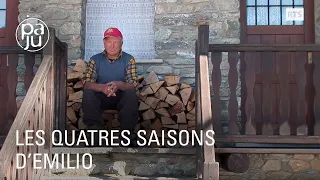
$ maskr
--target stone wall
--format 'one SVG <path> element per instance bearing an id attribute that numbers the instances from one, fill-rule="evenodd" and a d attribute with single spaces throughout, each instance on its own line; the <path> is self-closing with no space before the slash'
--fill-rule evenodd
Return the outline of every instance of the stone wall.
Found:
<path id="1" fill-rule="evenodd" d="M 152 177 L 162 176 L 165 177 L 195 177 L 196 173 L 196 156 L 190 151 L 174 151 L 174 153 L 156 152 L 156 149 L 151 149 L 147 150 L 127 150 L 132 153 L 128 153 L 116 152 L 114 149 L 109 152 L 96 151 L 96 155 L 92 149 L 93 161 L 94 165 L 92 169 L 84 170 L 63 171 L 59 170 L 55 171 L 55 174 L 61 176 L 84 176 L 88 175 L 93 176 L 101 174 L 114 174 L 122 176 L 131 175 L 135 176 Z M 316 180 L 320 179 L 320 156 L 312 154 L 295 154 L 291 155 L 285 154 L 250 154 L 250 166 L 247 172 L 241 173 L 232 173 L 220 168 L 220 180 L 245 180 L 249 179 L 264 180 Z M 71 153 L 79 153 L 77 149 Z M 67 153 L 62 150 L 58 152 Z"/>
<path id="2" fill-rule="evenodd" d="M 282 154 L 254 154 L 250 156 L 250 167 L 248 171 L 244 173 L 238 174 L 228 172 L 224 171 L 225 170 L 220 171 L 220 180 L 245 180 L 249 179 L 264 180 L 316 180 L 320 179 L 320 156 L 311 154 L 296 154 L 292 155 Z"/>
<path id="3" fill-rule="evenodd" d="M 56 36 L 62 41 L 68 43 L 68 50 L 69 64 L 71 64 L 71 61 L 82 57 L 84 48 L 84 33 L 85 26 L 81 26 L 84 24 L 83 12 L 85 14 L 84 8 L 85 0 L 45 0 L 47 1 L 40 0 L 36 0 L 32 1 L 28 0 L 20 0 L 19 9 L 19 22 L 27 18 L 27 16 L 32 17 L 39 18 L 45 22 L 49 26 L 55 28 L 56 32 Z M 23 58 L 20 59 L 17 69 L 19 80 L 18 78 L 17 91 L 17 100 L 18 100 L 24 97 L 26 93 L 24 86 L 24 81 L 23 79 L 25 67 Z M 37 62 L 34 69 L 34 73 L 36 73 L 37 68 L 42 60 L 38 59 L 35 61 Z"/>
<path id="4" fill-rule="evenodd" d="M 86 0 L 45 0 L 47 1 L 40 0 L 36 0 L 32 1 L 28 0 L 20 0 L 19 9 L 19 22 L 27 18 L 27 16 L 39 18 L 45 22 L 49 26 L 55 28 L 56 32 L 56 36 L 62 41 L 67 42 L 69 46 L 68 53 L 69 59 L 70 61 L 82 57 L 83 53 L 83 48 L 82 46 L 84 34 L 83 29 L 83 18 L 82 16 L 84 11 L 83 11 Z"/>
<path id="5" fill-rule="evenodd" d="M 156 42 L 156 58 L 165 60 L 161 66 L 152 66 L 147 69 L 142 69 L 146 71 L 154 70 L 158 73 L 173 73 L 181 76 L 183 81 L 184 80 L 190 83 L 194 83 L 195 71 L 194 65 L 195 51 L 194 43 L 197 38 L 198 25 L 202 23 L 207 23 L 210 28 L 210 43 L 239 43 L 239 7 L 239 2 L 236 0 L 221 1 L 213 0 L 156 0 L 155 32 Z"/>

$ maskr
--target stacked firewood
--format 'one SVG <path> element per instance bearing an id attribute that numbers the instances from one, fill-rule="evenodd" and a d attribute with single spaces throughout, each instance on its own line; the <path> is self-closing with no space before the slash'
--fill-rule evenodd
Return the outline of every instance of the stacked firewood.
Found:
<path id="1" fill-rule="evenodd" d="M 176 75 L 168 75 L 161 79 L 154 72 L 150 72 L 146 77 L 140 77 L 136 90 L 137 95 L 139 99 L 139 122 L 135 129 L 135 134 L 140 130 L 145 130 L 148 134 L 150 136 L 152 130 L 156 130 L 159 138 L 162 136 L 161 131 L 168 132 L 169 130 L 173 130 L 177 131 L 184 130 L 190 131 L 195 129 L 196 122 L 195 119 L 195 93 L 190 85 L 180 81 L 180 77 Z M 77 130 L 86 129 L 86 127 L 82 121 L 83 114 L 81 106 L 83 91 L 83 85 L 81 81 L 83 77 L 83 73 L 86 69 L 86 63 L 82 60 L 78 60 L 74 68 L 68 70 L 67 79 L 67 95 L 68 99 L 67 104 L 67 130 Z M 105 129 L 111 130 L 112 129 L 119 129 L 120 125 L 118 117 L 118 111 L 112 110 L 105 110 L 101 117 L 106 121 Z"/>

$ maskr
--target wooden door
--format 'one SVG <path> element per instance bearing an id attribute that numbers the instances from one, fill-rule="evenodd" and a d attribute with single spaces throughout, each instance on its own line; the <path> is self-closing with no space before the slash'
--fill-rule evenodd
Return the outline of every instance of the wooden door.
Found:
<path id="1" fill-rule="evenodd" d="M 244 121 L 248 120 L 250 115 L 253 126 L 256 126 L 256 132 L 246 129 L 246 133 L 253 134 L 279 134 L 283 135 L 306 134 L 306 125 L 310 128 L 313 117 L 312 65 L 307 62 L 308 52 L 254 52 L 242 54 L 241 68 L 242 76 L 242 113 Z M 314 43 L 314 4 L 313 0 L 240 0 L 241 4 L 241 43 L 254 44 L 309 44 Z M 285 15 L 285 10 L 292 7 L 304 7 L 304 21 L 287 21 Z M 252 83 L 251 89 L 246 88 L 246 84 Z M 249 64 L 245 62 L 253 62 Z"/>
<path id="2" fill-rule="evenodd" d="M 16 114 L 15 103 L 17 79 L 16 67 L 18 62 L 18 57 L 14 54 L 0 54 L 0 101 L 1 99 L 0 108 L 0 136 L 6 134 Z M 0 48 L 6 46 L 17 46 L 15 36 L 15 32 L 18 25 L 18 0 L 0 0 Z"/>

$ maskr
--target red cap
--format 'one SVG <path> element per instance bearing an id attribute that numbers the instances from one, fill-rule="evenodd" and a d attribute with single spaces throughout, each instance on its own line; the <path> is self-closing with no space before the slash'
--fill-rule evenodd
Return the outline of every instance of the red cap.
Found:
<path id="1" fill-rule="evenodd" d="M 113 37 L 119 37 L 123 38 L 122 34 L 119 29 L 111 27 L 107 29 L 104 33 L 104 38 L 112 36 Z"/>

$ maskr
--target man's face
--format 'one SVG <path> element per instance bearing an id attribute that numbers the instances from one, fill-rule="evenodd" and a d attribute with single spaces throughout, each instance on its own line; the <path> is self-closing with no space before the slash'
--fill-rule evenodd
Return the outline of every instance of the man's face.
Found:
<path id="1" fill-rule="evenodd" d="M 119 37 L 108 37 L 104 39 L 104 47 L 107 52 L 109 56 L 117 56 L 119 53 L 122 47 L 122 39 Z"/>

